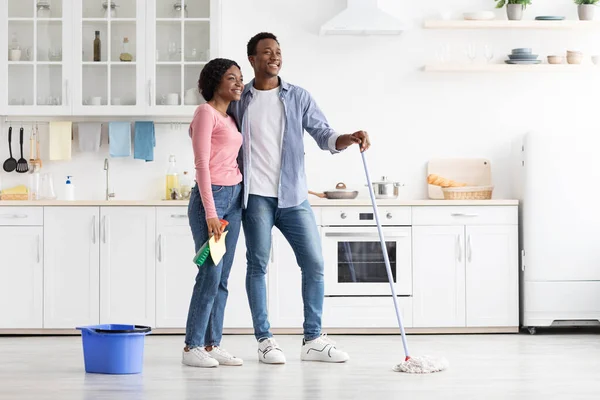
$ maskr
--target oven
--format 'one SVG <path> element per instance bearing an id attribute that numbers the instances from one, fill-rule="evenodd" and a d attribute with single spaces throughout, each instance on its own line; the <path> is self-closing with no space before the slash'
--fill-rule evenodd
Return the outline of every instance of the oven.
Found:
<path id="1" fill-rule="evenodd" d="M 324 208 L 322 216 L 322 238 L 325 269 L 325 296 L 391 296 L 386 267 L 372 207 L 349 207 L 347 208 Z M 379 207 L 380 217 L 396 291 L 398 296 L 412 296 L 412 269 L 411 213 L 409 207 Z"/>

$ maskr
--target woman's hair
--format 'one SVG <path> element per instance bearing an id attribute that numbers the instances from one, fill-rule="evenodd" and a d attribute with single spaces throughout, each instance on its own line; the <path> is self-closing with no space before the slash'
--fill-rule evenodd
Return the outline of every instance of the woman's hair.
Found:
<path id="1" fill-rule="evenodd" d="M 198 87 L 201 94 L 206 101 L 210 101 L 214 96 L 214 94 L 218 87 L 224 75 L 229 68 L 233 66 L 236 66 L 241 69 L 235 61 L 222 58 L 217 58 L 208 62 L 201 71 L 198 83 Z"/>

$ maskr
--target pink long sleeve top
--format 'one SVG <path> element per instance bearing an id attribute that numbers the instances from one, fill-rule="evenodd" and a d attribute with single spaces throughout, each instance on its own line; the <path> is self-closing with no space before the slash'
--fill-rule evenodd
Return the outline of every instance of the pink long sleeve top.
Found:
<path id="1" fill-rule="evenodd" d="M 238 167 L 237 158 L 242 142 L 242 138 L 232 117 L 223 115 L 207 103 L 197 107 L 190 128 L 190 133 L 195 159 L 196 179 L 207 219 L 212 218 L 218 218 L 215 206 L 211 185 L 234 186 L 242 181 L 242 175 Z"/>

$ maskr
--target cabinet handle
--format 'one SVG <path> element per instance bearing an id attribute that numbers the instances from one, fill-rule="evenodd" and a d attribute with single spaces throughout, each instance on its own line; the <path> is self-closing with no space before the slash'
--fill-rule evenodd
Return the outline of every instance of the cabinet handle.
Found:
<path id="1" fill-rule="evenodd" d="M 28 218 L 28 215 L 24 214 L 1 214 L 0 216 L 1 218 L 20 219 Z"/>
<path id="2" fill-rule="evenodd" d="M 92 224 L 92 240 L 93 244 L 96 244 L 96 239 L 97 241 L 96 234 L 96 217 L 94 214 Z"/>
<path id="3" fill-rule="evenodd" d="M 37 250 L 37 261 L 38 265 L 40 263 L 41 253 L 41 248 L 40 250 L 41 244 L 40 235 L 37 235 L 37 246 L 36 244 Z"/>
<path id="4" fill-rule="evenodd" d="M 472 256 L 472 252 L 470 236 L 471 235 L 467 236 L 467 258 L 468 262 L 471 262 Z"/>
<path id="5" fill-rule="evenodd" d="M 186 218 L 189 216 L 182 214 L 171 214 L 171 218 Z"/>
<path id="6" fill-rule="evenodd" d="M 475 213 L 451 213 L 451 216 L 454 217 L 476 217 L 479 215 Z"/>
<path id="7" fill-rule="evenodd" d="M 457 236 L 456 247 L 457 245 L 458 261 L 461 262 L 462 262 L 462 256 L 463 258 L 462 251 L 462 244 L 460 238 L 461 240 L 461 235 L 459 235 Z"/>
<path id="8" fill-rule="evenodd" d="M 152 80 L 148 80 L 148 94 L 149 104 L 151 107 L 152 103 Z"/>
<path id="9" fill-rule="evenodd" d="M 162 233 L 158 238 L 158 261 L 161 262 L 163 261 L 162 250 Z"/>
<path id="10" fill-rule="evenodd" d="M 109 217 L 105 216 L 103 218 L 103 243 L 106 244 L 107 242 L 107 222 L 108 224 L 107 218 Z"/>
<path id="11" fill-rule="evenodd" d="M 69 106 L 70 100 L 69 85 L 69 81 L 67 78 L 65 81 L 65 102 L 67 106 Z"/>

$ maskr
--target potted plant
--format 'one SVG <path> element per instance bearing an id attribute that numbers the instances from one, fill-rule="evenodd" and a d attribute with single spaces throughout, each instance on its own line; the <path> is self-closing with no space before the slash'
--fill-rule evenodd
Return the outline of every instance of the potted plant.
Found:
<path id="1" fill-rule="evenodd" d="M 523 11 L 527 6 L 532 4 L 530 0 L 493 0 L 497 3 L 495 8 L 501 8 L 507 5 L 507 15 L 509 20 L 522 20 Z M 596 1 L 600 1 L 600 0 L 596 0 Z"/>
<path id="2" fill-rule="evenodd" d="M 594 8 L 600 0 L 574 0 L 578 7 L 578 15 L 580 20 L 594 20 Z"/>

